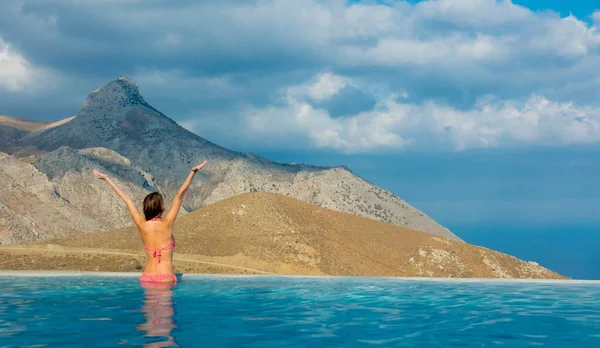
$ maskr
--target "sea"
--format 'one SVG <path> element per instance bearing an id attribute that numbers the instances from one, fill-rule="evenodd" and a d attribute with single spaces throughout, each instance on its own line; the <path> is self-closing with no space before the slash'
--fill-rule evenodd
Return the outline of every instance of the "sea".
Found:
<path id="1" fill-rule="evenodd" d="M 534 261 L 545 267 L 570 278 L 577 279 L 600 280 L 600 223 L 579 223 L 575 222 L 563 223 L 497 223 L 487 223 L 449 224 L 449 228 L 468 243 L 485 247 L 512 255 L 526 261 Z"/>

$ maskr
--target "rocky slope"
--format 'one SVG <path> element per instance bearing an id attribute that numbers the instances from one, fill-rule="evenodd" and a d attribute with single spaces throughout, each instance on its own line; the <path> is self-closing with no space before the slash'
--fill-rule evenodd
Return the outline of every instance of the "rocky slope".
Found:
<path id="1" fill-rule="evenodd" d="M 227 199 L 180 217 L 176 223 L 174 232 L 177 239 L 176 254 L 176 272 L 242 273 L 238 270 L 250 270 L 254 273 L 332 275 L 363 276 L 403 276 L 489 278 L 564 278 L 532 262 L 525 262 L 508 255 L 442 237 L 415 231 L 357 216 L 321 208 L 281 195 L 266 193 L 250 193 Z M 92 269 L 97 266 L 81 257 L 79 263 L 68 262 L 65 253 L 86 251 L 90 253 L 113 251 L 121 252 L 128 261 L 115 262 L 111 268 L 123 270 L 123 264 L 129 265 L 128 271 L 137 271 L 145 263 L 139 234 L 134 227 L 121 230 L 81 234 L 37 244 L 38 250 L 45 250 L 47 254 L 39 254 L 35 257 L 52 257 L 55 265 L 68 264 L 67 269 Z M 3 267 L 23 269 L 41 268 L 31 261 L 21 258 L 10 263 L 5 262 Z M 212 270 L 196 268 L 198 264 L 212 266 Z M 105 270 L 111 270 L 103 261 L 101 267 Z M 0 252 L 9 252 L 1 248 Z"/>
<path id="2" fill-rule="evenodd" d="M 141 96 L 136 85 L 128 79 L 120 78 L 91 93 L 74 117 L 35 129 L 23 130 L 10 138 L 10 153 L 30 161 L 57 186 L 57 192 L 85 215 L 96 220 L 100 219 L 115 220 L 117 224 L 127 222 L 122 206 L 108 198 L 112 193 L 94 182 L 88 171 L 98 165 L 110 175 L 127 184 L 128 191 L 139 201 L 145 192 L 156 190 L 163 192 L 170 199 L 193 165 L 208 158 L 210 164 L 197 177 L 184 202 L 184 210 L 191 211 L 242 193 L 260 191 L 277 193 L 299 199 L 312 204 L 458 240 L 454 234 L 396 196 L 367 182 L 344 168 L 323 168 L 301 165 L 278 164 L 255 155 L 231 151 L 210 142 L 186 130 L 148 104 Z M 102 228 L 107 229 L 116 225 L 108 221 Z M 111 207 L 103 206 L 110 203 Z"/>
<path id="3" fill-rule="evenodd" d="M 58 186 L 32 165 L 18 160 L 0 152 L 0 182 L 3 189 L 0 198 L 0 244 L 29 242 L 66 234 L 75 231 L 100 229 L 105 225 L 89 218 L 58 193 Z"/>

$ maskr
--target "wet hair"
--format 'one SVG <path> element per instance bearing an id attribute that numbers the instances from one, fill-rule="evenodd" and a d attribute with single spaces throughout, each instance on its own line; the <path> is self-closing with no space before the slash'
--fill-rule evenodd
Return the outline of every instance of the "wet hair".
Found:
<path id="1" fill-rule="evenodd" d="M 159 216 L 164 212 L 163 196 L 159 192 L 154 192 L 149 194 L 144 198 L 143 205 L 143 210 L 146 220 L 150 220 Z"/>

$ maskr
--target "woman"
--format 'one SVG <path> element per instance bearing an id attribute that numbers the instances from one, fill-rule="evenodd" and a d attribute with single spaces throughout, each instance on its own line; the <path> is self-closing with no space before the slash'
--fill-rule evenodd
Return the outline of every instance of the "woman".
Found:
<path id="1" fill-rule="evenodd" d="M 173 270 L 172 261 L 175 244 L 172 228 L 181 206 L 183 197 L 190 185 L 197 171 L 206 166 L 207 160 L 193 168 L 174 198 L 172 205 L 163 218 L 164 208 L 164 199 L 160 193 L 154 192 L 147 195 L 143 202 L 144 217 L 140 214 L 130 197 L 112 182 L 108 176 L 95 170 L 93 172 L 98 178 L 107 182 L 121 198 L 125 202 L 134 222 L 140 233 L 148 259 L 144 272 L 140 278 L 140 282 L 157 283 L 164 283 L 171 282 L 176 285 L 177 280 Z"/>

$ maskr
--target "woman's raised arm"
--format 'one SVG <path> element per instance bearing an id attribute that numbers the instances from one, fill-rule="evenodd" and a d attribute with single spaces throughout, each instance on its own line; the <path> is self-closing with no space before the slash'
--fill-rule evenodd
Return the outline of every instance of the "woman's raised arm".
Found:
<path id="1" fill-rule="evenodd" d="M 180 209 L 182 203 L 183 197 L 187 191 L 197 171 L 203 168 L 207 163 L 205 160 L 203 163 L 193 168 L 192 169 L 189 174 L 185 181 L 178 191 L 175 197 L 169 210 L 165 216 L 164 221 L 171 224 L 174 223 Z"/>
<path id="2" fill-rule="evenodd" d="M 106 181 L 126 204 L 129 211 L 135 224 L 139 226 L 141 224 L 145 221 L 145 218 L 140 214 L 135 205 L 128 194 L 123 191 L 106 175 L 99 172 L 98 170 L 94 169 L 93 174 L 100 179 Z"/>

